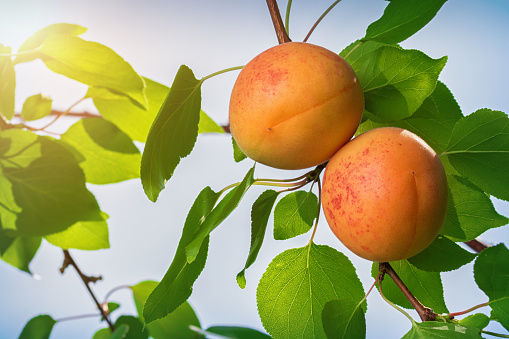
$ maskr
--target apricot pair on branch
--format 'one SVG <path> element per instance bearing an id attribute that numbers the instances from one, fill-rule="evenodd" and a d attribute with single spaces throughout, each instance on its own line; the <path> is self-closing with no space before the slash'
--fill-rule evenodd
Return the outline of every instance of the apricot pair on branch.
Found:
<path id="1" fill-rule="evenodd" d="M 324 48 L 307 43 L 289 42 L 268 49 L 251 60 L 241 71 L 235 83 L 230 99 L 229 118 L 231 133 L 241 150 L 250 158 L 265 165 L 282 169 L 301 169 L 316 166 L 328 161 L 324 174 L 321 200 L 324 213 L 331 230 L 346 247 L 359 256 L 369 260 L 381 262 L 405 259 L 425 249 L 436 237 L 444 221 L 447 207 L 447 183 L 444 169 L 438 155 L 420 137 L 403 129 L 391 127 L 378 128 L 363 133 L 352 139 L 360 123 L 364 109 L 364 95 L 356 74 L 347 62 L 337 54 Z"/>

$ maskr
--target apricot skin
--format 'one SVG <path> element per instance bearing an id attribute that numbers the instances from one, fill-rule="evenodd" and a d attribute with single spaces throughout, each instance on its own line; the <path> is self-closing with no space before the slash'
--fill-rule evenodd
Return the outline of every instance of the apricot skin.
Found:
<path id="1" fill-rule="evenodd" d="M 330 160 L 324 173 L 322 196 L 322 205 L 326 219 L 332 231 L 345 246 L 360 257 L 373 261 L 384 262 L 406 259 L 422 251 L 435 239 L 445 219 L 448 195 L 446 176 L 442 163 L 432 148 L 416 135 L 404 129 L 389 127 L 383 127 L 368 131 L 356 137 L 340 149 Z"/>
<path id="2" fill-rule="evenodd" d="M 232 91 L 229 109 L 229 120 L 231 132 L 239 147 L 247 156 L 256 161 L 269 166 L 282 169 L 300 169 L 315 166 L 327 161 L 335 152 L 353 136 L 360 122 L 364 107 L 364 98 L 362 89 L 354 72 L 347 62 L 338 55 L 324 48 L 307 43 L 291 42 L 270 48 L 257 56 L 242 69 Z"/>

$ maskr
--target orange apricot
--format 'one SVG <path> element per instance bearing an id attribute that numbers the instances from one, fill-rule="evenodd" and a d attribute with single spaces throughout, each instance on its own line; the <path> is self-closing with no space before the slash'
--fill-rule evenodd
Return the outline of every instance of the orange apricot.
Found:
<path id="1" fill-rule="evenodd" d="M 256 161 L 269 166 L 282 169 L 300 169 L 315 166 L 327 161 L 336 151 L 352 137 L 359 125 L 364 107 L 364 98 L 362 89 L 354 72 L 348 63 L 337 54 L 322 47 L 307 43 L 289 42 L 271 48 L 263 52 L 250 61 L 241 71 L 232 90 L 229 109 L 229 120 L 231 132 L 239 147 L 247 156 Z"/>
<path id="2" fill-rule="evenodd" d="M 381 127 L 362 133 L 343 146 L 330 160 L 324 173 L 322 192 L 322 207 L 327 221 L 332 231 L 343 244 L 354 253 L 361 257 L 372 261 L 385 262 L 406 259 L 422 251 L 435 239 L 445 219 L 448 196 L 446 176 L 441 160 L 430 146 L 415 134 L 403 129 L 391 127 Z"/>

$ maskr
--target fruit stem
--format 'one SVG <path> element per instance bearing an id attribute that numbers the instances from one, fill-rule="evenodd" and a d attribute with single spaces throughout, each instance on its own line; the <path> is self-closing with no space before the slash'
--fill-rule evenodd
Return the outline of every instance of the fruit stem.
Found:
<path id="1" fill-rule="evenodd" d="M 287 6 L 285 20 L 285 24 L 286 32 L 289 36 L 289 19 L 290 13 L 292 2 L 292 0 L 289 0 Z"/>
<path id="2" fill-rule="evenodd" d="M 309 243 L 309 247 L 313 241 L 314 237 L 316 233 L 317 228 L 320 214 L 321 198 L 322 197 L 321 190 L 321 183 L 320 178 L 318 175 L 311 186 L 310 191 L 312 190 L 314 184 L 317 183 L 318 183 L 318 212 L 316 217 L 314 226 L 312 234 Z"/>
<path id="3" fill-rule="evenodd" d="M 506 335 L 492 332 L 484 330 L 480 331 L 485 334 L 486 334 L 497 337 L 504 338 L 509 338 L 509 335 Z"/>
<path id="4" fill-rule="evenodd" d="M 422 321 L 435 321 L 437 315 L 432 309 L 424 307 L 410 291 L 397 274 L 392 267 L 388 262 L 379 263 L 379 271 L 383 274 L 388 274 L 397 286 L 399 288 L 415 309 L 419 315 Z"/>
<path id="5" fill-rule="evenodd" d="M 204 77 L 200 80 L 200 83 L 202 83 L 206 80 L 215 76 L 218 75 L 231 71 L 238 70 L 242 69 L 244 66 L 235 66 L 237 67 L 233 67 L 218 71 L 208 75 Z"/>
<path id="6" fill-rule="evenodd" d="M 303 42 L 307 42 L 307 41 L 312 33 L 320 22 L 341 0 L 336 0 L 319 18 L 311 28 L 307 35 L 303 41 Z"/>
<path id="7" fill-rule="evenodd" d="M 472 307 L 464 311 L 452 313 L 448 314 L 448 317 L 451 318 L 469 313 L 479 308 L 484 307 L 489 305 L 489 302 L 486 302 Z"/>
<path id="8" fill-rule="evenodd" d="M 404 310 L 393 303 L 388 299 L 387 299 L 383 293 L 382 286 L 382 282 L 384 275 L 384 273 L 380 273 L 382 274 L 379 274 L 377 281 L 376 280 L 378 286 L 379 292 L 382 298 L 389 304 L 403 314 L 413 323 L 415 323 L 414 319 L 406 312 Z"/>
<path id="9" fill-rule="evenodd" d="M 276 0 L 266 0 L 267 5 L 269 10 L 279 44 L 287 43 L 288 42 L 292 42 L 288 35 L 285 29 Z"/>

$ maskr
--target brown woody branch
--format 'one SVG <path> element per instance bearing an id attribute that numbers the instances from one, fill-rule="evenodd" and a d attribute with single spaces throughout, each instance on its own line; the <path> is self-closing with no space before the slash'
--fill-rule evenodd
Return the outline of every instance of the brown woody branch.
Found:
<path id="1" fill-rule="evenodd" d="M 288 42 L 292 42 L 288 35 L 285 29 L 284 24 L 276 0 L 266 0 L 271 17 L 276 33 L 278 40 L 279 44 L 287 43 Z"/>
<path id="2" fill-rule="evenodd" d="M 67 250 L 63 250 L 64 254 L 64 261 L 60 272 L 63 273 L 68 266 L 72 266 L 76 271 L 83 282 L 85 286 L 92 298 L 100 312 L 103 318 L 107 323 L 112 333 L 115 329 L 111 321 L 108 316 L 109 312 L 107 308 L 99 302 L 89 285 L 90 283 L 94 283 L 103 278 L 101 277 L 96 277 L 88 276 L 82 273 L 82 272 L 70 254 Z"/>
<path id="3" fill-rule="evenodd" d="M 465 242 L 465 244 L 478 253 L 485 249 L 489 246 L 481 241 L 476 239 L 475 239 Z"/>
<path id="4" fill-rule="evenodd" d="M 436 320 L 437 314 L 431 309 L 423 306 L 415 297 L 410 291 L 397 274 L 392 267 L 388 262 L 383 262 L 379 264 L 379 270 L 382 275 L 388 274 L 412 305 L 415 309 L 419 315 L 422 321 L 432 321 Z"/>

